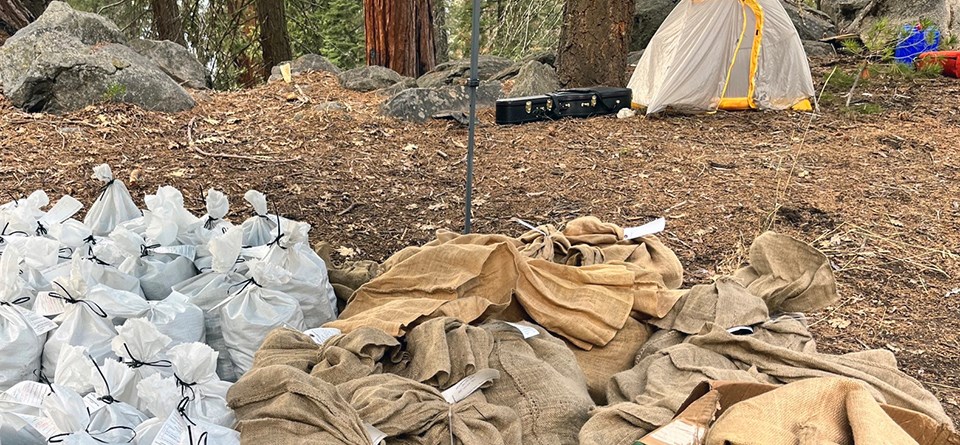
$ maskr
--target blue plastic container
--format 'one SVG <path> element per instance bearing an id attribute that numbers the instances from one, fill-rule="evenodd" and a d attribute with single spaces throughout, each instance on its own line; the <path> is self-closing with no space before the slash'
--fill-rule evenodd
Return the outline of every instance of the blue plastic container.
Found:
<path id="1" fill-rule="evenodd" d="M 933 29 L 921 30 L 918 26 L 908 25 L 904 25 L 904 34 L 906 37 L 901 39 L 898 43 L 895 49 L 894 55 L 896 62 L 912 65 L 917 57 L 922 53 L 938 50 L 941 36 L 939 30 Z"/>

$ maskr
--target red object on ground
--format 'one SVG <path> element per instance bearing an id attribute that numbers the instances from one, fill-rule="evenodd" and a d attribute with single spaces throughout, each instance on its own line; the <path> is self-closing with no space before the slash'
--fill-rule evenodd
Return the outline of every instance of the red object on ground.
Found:
<path id="1" fill-rule="evenodd" d="M 943 75 L 955 78 L 959 78 L 958 73 L 960 73 L 960 65 L 958 65 L 958 59 L 960 59 L 960 51 L 938 51 L 934 52 L 926 52 L 921 54 L 917 61 L 917 66 L 922 67 L 935 63 L 943 66 Z"/>

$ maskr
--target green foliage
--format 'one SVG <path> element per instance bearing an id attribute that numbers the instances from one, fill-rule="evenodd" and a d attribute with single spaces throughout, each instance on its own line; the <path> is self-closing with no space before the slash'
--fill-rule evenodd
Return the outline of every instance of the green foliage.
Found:
<path id="1" fill-rule="evenodd" d="M 516 58 L 538 51 L 555 49 L 558 44 L 563 15 L 563 0 L 483 0 L 481 4 L 481 53 Z M 469 56 L 472 18 L 472 0 L 438 0 L 446 2 L 450 40 L 450 58 L 454 59 Z"/>
<path id="2" fill-rule="evenodd" d="M 103 100 L 108 102 L 117 100 L 126 94 L 127 90 L 125 85 L 117 83 L 112 83 L 114 84 L 109 85 L 103 94 Z"/>
<path id="3" fill-rule="evenodd" d="M 364 20 L 361 0 L 287 0 L 288 27 L 295 56 L 312 53 L 320 54 L 326 57 L 339 67 L 347 69 L 356 67 L 365 63 Z"/>

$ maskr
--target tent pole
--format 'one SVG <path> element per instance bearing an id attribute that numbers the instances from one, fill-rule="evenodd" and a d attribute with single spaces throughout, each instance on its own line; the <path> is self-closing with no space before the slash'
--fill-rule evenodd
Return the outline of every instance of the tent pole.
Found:
<path id="1" fill-rule="evenodd" d="M 468 84 L 470 97 L 469 122 L 467 152 L 467 169 L 465 199 L 465 219 L 464 234 L 470 234 L 472 229 L 472 212 L 473 166 L 475 145 L 477 96 L 477 89 L 479 85 L 478 72 L 478 63 L 480 32 L 480 10 L 481 4 L 480 0 L 473 0 L 472 23 L 471 64 L 471 74 Z"/>

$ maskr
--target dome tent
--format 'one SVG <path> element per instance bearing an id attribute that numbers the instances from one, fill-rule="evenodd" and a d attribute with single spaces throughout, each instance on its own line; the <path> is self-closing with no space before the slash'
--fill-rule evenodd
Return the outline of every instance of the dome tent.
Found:
<path id="1" fill-rule="evenodd" d="M 681 112 L 701 112 L 721 110 L 769 109 L 778 110 L 791 108 L 805 110 L 811 109 L 810 99 L 815 94 L 808 62 L 796 29 L 779 0 L 681 0 L 657 31 L 645 51 L 628 85 L 633 90 L 633 108 L 645 109 L 648 115 L 669 109 Z"/>

